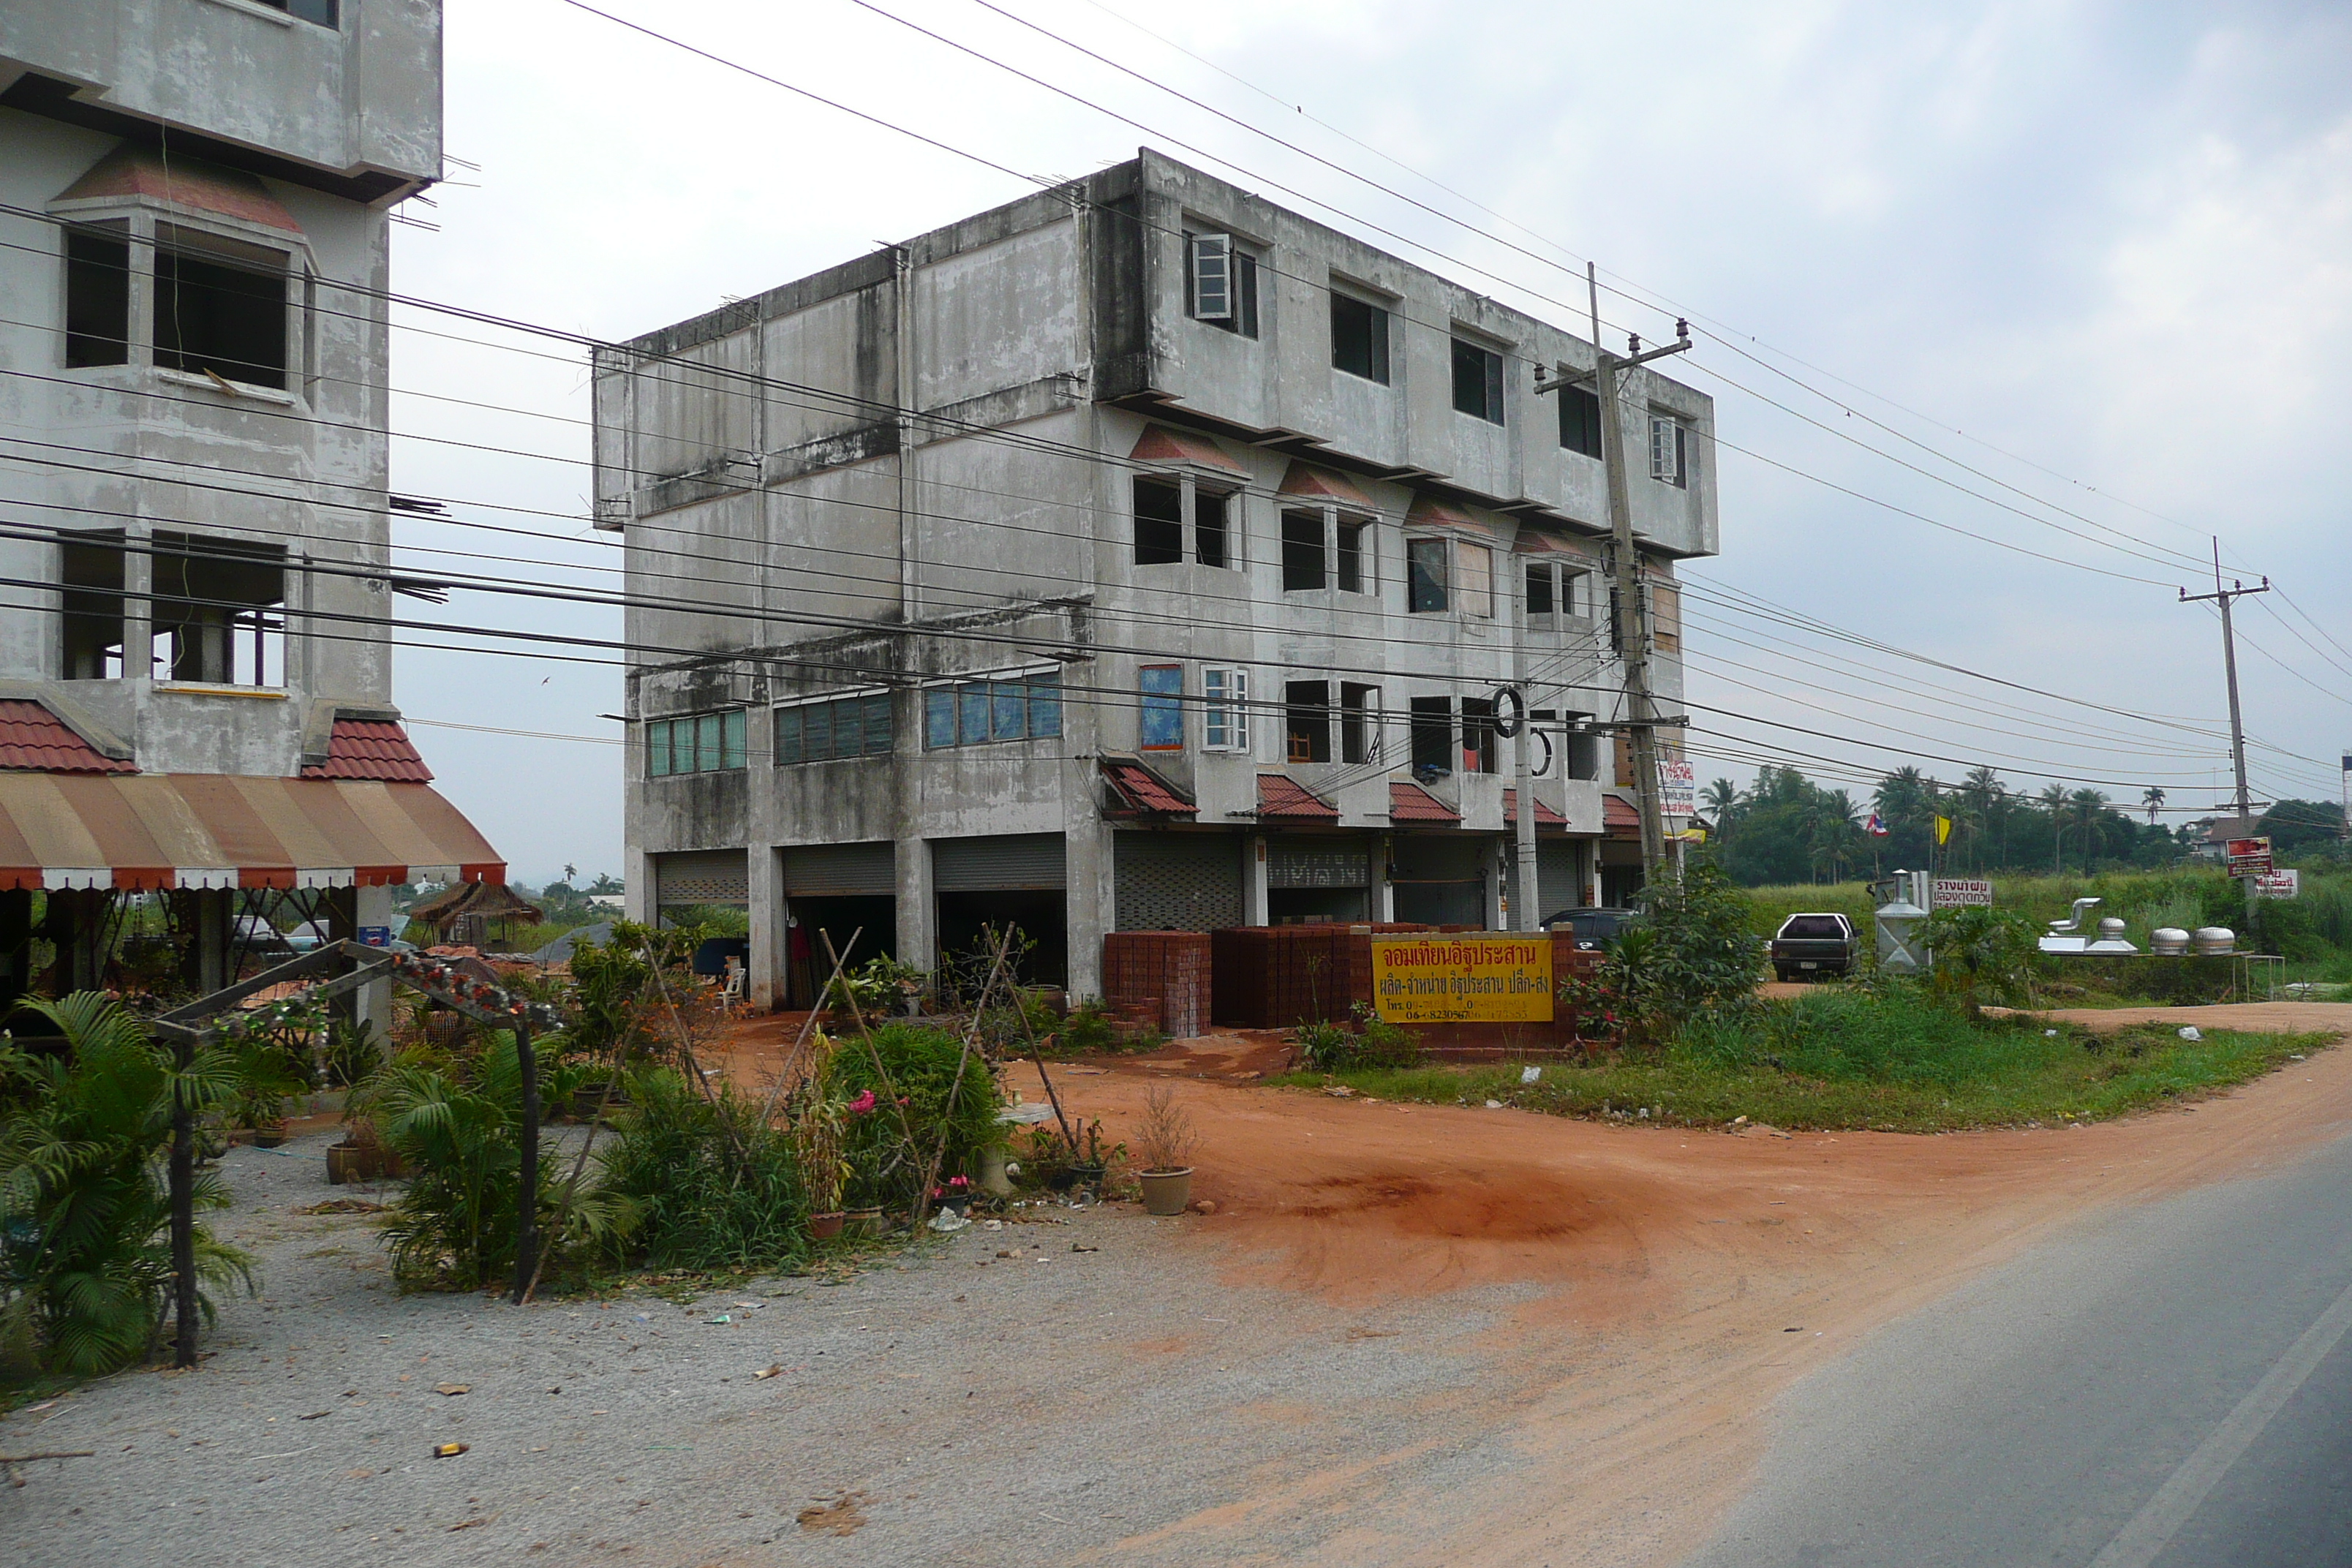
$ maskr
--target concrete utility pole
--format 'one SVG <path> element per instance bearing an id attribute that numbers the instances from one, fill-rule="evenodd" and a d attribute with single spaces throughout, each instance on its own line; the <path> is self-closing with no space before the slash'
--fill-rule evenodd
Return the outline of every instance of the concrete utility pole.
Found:
<path id="1" fill-rule="evenodd" d="M 2240 836 L 2250 835 L 2252 824 L 2231 616 L 2232 602 L 2240 596 L 2271 591 L 2266 575 L 2258 588 L 2248 589 L 2237 579 L 2226 589 L 2222 587 L 2217 538 L 2213 542 L 2215 591 L 2192 596 L 2183 589 L 2179 590 L 2180 603 L 2214 601 L 2219 607 L 2222 629 L 2235 789 L 2235 814 Z M 2252 918 L 2255 897 L 2254 879 L 2244 879 L 2248 918 Z"/>
<path id="2" fill-rule="evenodd" d="M 1643 352 L 1637 337 L 1630 337 L 1628 353 L 1620 356 L 1601 346 L 1596 268 L 1588 262 L 1588 287 L 1596 368 L 1590 375 L 1568 375 L 1547 383 L 1539 372 L 1535 389 L 1538 395 L 1591 382 L 1599 398 L 1611 535 L 1608 568 L 1612 595 L 1612 629 L 1622 667 L 1626 712 L 1641 825 L 1644 885 L 1654 879 L 1666 858 L 1656 735 L 1659 720 L 1649 686 L 1651 625 L 1641 560 L 1633 541 L 1627 453 L 1620 400 L 1622 374 L 1646 362 L 1687 351 L 1691 346 L 1686 321 L 1677 321 L 1677 342 Z"/>

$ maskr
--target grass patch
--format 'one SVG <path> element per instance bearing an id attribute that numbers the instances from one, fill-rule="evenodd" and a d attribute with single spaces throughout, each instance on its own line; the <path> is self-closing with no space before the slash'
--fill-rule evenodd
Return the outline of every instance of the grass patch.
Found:
<path id="1" fill-rule="evenodd" d="M 2171 1025 L 2152 1025 L 2105 1034 L 2020 1019 L 1974 1023 L 1911 997 L 1823 992 L 1759 1005 L 1738 1018 L 1695 1022 L 1660 1053 L 1599 1059 L 1589 1065 L 1544 1064 L 1540 1082 L 1522 1085 L 1518 1065 L 1290 1074 L 1278 1081 L 1304 1087 L 1339 1081 L 1384 1100 L 1479 1105 L 1491 1099 L 1517 1108 L 1568 1116 L 1636 1120 L 1646 1107 L 1652 1120 L 1677 1125 L 1722 1125 L 1741 1117 L 1787 1129 L 1926 1131 L 2110 1119 L 2166 1101 L 2200 1097 L 2259 1077 L 2289 1058 L 2326 1047 L 2334 1037 L 2209 1031 L 2200 1042 L 2181 1041 Z"/>

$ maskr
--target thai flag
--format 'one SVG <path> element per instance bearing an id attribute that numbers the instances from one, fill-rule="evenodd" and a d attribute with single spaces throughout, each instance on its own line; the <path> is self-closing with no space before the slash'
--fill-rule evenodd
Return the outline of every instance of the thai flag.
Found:
<path id="1" fill-rule="evenodd" d="M 1870 836 L 1878 837 L 1888 837 L 1889 830 L 1879 815 L 1874 812 L 1868 818 L 1864 830 Z"/>

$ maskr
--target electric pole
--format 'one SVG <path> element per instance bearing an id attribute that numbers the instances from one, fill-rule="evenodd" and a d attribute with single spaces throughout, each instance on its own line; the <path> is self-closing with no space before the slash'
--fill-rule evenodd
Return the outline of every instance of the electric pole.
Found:
<path id="1" fill-rule="evenodd" d="M 1643 352 L 1637 336 L 1630 337 L 1628 353 L 1620 356 L 1601 346 L 1596 268 L 1588 262 L 1588 288 L 1596 367 L 1591 374 L 1569 374 L 1547 383 L 1538 366 L 1535 391 L 1538 395 L 1591 382 L 1598 396 L 1611 535 L 1607 569 L 1612 586 L 1612 630 L 1622 668 L 1626 715 L 1641 824 L 1644 885 L 1654 880 L 1666 858 L 1656 732 L 1659 721 L 1649 683 L 1651 624 L 1641 560 L 1633 541 L 1627 453 L 1620 400 L 1622 374 L 1649 361 L 1688 351 L 1691 346 L 1686 321 L 1677 321 L 1677 342 Z"/>
<path id="2" fill-rule="evenodd" d="M 2258 588 L 2249 589 L 2234 578 L 2228 588 L 2222 587 L 2217 538 L 2213 542 L 2215 591 L 2192 596 L 2183 589 L 2179 590 L 2180 603 L 2212 601 L 2218 605 L 2223 635 L 2225 668 L 2235 787 L 2235 815 L 2238 837 L 2250 837 L 2252 824 L 2231 616 L 2233 600 L 2241 596 L 2271 591 L 2266 574 Z M 2250 876 L 2245 882 L 2247 914 L 2252 919 L 2255 894 L 2254 880 Z"/>

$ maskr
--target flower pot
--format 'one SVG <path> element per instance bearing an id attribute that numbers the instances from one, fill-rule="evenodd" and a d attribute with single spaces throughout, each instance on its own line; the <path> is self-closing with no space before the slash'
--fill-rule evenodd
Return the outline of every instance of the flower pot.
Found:
<path id="1" fill-rule="evenodd" d="M 330 1146 L 327 1152 L 328 1178 L 331 1185 L 374 1180 L 382 1173 L 383 1163 L 382 1152 L 379 1146 L 360 1144 L 346 1141 Z"/>
<path id="2" fill-rule="evenodd" d="M 226 1130 L 224 1134 L 226 1146 L 232 1147 L 251 1145 L 255 1142 L 256 1133 L 251 1128 L 235 1128 Z"/>
<path id="3" fill-rule="evenodd" d="M 820 1240 L 832 1239 L 841 1235 L 845 1215 L 839 1211 L 827 1212 L 810 1215 L 809 1228 L 812 1238 Z"/>
<path id="4" fill-rule="evenodd" d="M 871 1237 L 880 1236 L 884 1231 L 883 1210 L 878 1206 L 850 1208 L 843 1213 L 840 1233 L 850 1237 Z"/>
<path id="5" fill-rule="evenodd" d="M 1099 1163 L 1080 1163 L 1066 1166 L 1053 1173 L 1051 1184 L 1057 1192 L 1081 1186 L 1099 1188 L 1106 1174 L 1106 1167 Z"/>
<path id="6" fill-rule="evenodd" d="M 280 1122 L 270 1126 L 256 1128 L 253 1132 L 253 1146 L 264 1149 L 276 1149 L 287 1142 L 288 1135 L 286 1123 Z"/>
<path id="7" fill-rule="evenodd" d="M 604 1102 L 605 1086 L 599 1084 L 575 1086 L 571 1098 L 572 1119 L 581 1122 L 592 1121 L 597 1115 L 599 1109 Z"/>
<path id="8" fill-rule="evenodd" d="M 1167 1171 L 1146 1171 L 1139 1173 L 1147 1214 L 1161 1216 L 1171 1216 L 1183 1213 L 1189 1205 L 1192 1167 Z"/>

